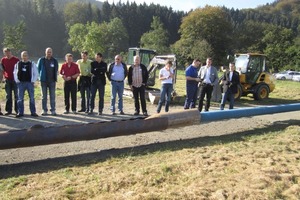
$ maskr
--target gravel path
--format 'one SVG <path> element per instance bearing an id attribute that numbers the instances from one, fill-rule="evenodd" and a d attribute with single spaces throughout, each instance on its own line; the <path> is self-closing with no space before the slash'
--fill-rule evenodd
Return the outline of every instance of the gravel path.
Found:
<path id="1" fill-rule="evenodd" d="M 0 150 L 0 168 L 20 163 L 28 163 L 50 159 L 71 157 L 77 155 L 81 155 L 106 151 L 114 149 L 124 149 L 133 148 L 150 144 L 161 143 L 173 141 L 194 139 L 209 136 L 216 136 L 239 133 L 244 131 L 270 127 L 280 123 L 285 123 L 289 126 L 289 121 L 300 125 L 300 111 L 292 112 L 235 119 L 232 119 L 200 124 L 198 125 L 187 126 L 174 129 L 169 129 L 162 131 L 145 133 L 134 135 L 117 137 L 87 141 L 58 144 L 5 150 Z M 42 116 L 37 118 L 33 118 L 29 116 L 19 119 L 17 119 L 12 116 L 1 116 L 0 132 L 17 129 L 24 129 L 36 124 L 41 124 L 44 126 L 59 126 L 65 124 L 90 123 L 91 122 L 115 120 L 121 119 L 132 118 L 133 108 L 133 104 L 130 99 L 126 99 L 125 113 L 131 113 L 123 116 L 119 115 L 115 116 L 109 115 L 109 110 L 105 110 L 103 116 L 82 114 L 72 115 L 59 115 L 55 117 L 51 116 Z M 149 114 L 155 113 L 155 106 L 148 103 L 148 110 Z M 182 106 L 172 106 L 170 112 L 182 110 Z M 213 106 L 211 110 L 219 108 Z M 62 109 L 57 112 L 62 114 Z M 107 109 L 109 105 L 105 105 Z"/>

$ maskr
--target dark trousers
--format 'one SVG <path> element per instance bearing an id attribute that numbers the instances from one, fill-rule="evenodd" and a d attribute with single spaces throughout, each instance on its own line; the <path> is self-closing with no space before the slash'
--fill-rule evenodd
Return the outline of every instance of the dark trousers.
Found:
<path id="1" fill-rule="evenodd" d="M 95 107 L 95 99 L 97 91 L 98 91 L 99 98 L 98 111 L 101 112 L 103 111 L 104 105 L 104 98 L 105 90 L 105 86 L 101 80 L 99 79 L 100 80 L 96 80 L 94 84 L 93 82 L 91 86 L 91 91 L 90 106 L 90 110 L 93 110 Z"/>
<path id="2" fill-rule="evenodd" d="M 146 109 L 145 91 L 145 86 L 142 85 L 141 87 L 134 87 L 134 86 L 132 87 L 133 89 L 132 93 L 133 92 L 135 107 L 135 111 L 139 113 L 140 112 L 140 108 L 139 99 L 140 99 L 142 111 L 143 113 L 148 111 Z"/>
<path id="3" fill-rule="evenodd" d="M 198 87 L 198 83 L 187 83 L 186 86 L 186 92 L 187 94 L 184 106 L 184 109 L 194 108 L 196 107 L 197 95 Z"/>
<path id="4" fill-rule="evenodd" d="M 14 93 L 14 109 L 17 114 L 18 112 L 18 105 L 17 107 L 18 94 L 17 85 L 15 81 L 13 80 L 6 80 L 5 84 L 6 98 L 6 102 L 5 111 L 9 113 L 12 113 L 13 100 L 12 93 Z"/>
<path id="5" fill-rule="evenodd" d="M 81 101 L 81 110 L 88 111 L 89 111 L 90 95 L 91 91 L 90 86 L 82 86 L 80 87 Z"/>
<path id="6" fill-rule="evenodd" d="M 206 95 L 206 98 L 205 111 L 208 111 L 210 107 L 210 102 L 213 89 L 213 86 L 209 84 L 203 84 L 200 86 L 199 97 L 199 102 L 198 109 L 201 113 L 203 107 L 203 103 L 205 95 Z"/>
<path id="7" fill-rule="evenodd" d="M 76 111 L 77 103 L 77 96 L 76 98 L 77 90 L 77 84 L 75 80 L 70 80 L 72 81 L 65 81 L 64 84 L 64 92 L 65 110 L 68 111 L 69 111 L 70 107 L 70 94 L 71 96 L 71 107 L 72 111 Z"/>

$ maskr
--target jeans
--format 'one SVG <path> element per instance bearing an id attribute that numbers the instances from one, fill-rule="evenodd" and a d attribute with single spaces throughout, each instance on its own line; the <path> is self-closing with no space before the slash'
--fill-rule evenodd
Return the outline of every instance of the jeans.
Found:
<path id="1" fill-rule="evenodd" d="M 145 86 L 143 85 L 140 87 L 134 87 L 133 85 L 133 89 L 132 93 L 133 92 L 135 106 L 135 110 L 138 114 L 140 111 L 139 99 L 140 99 L 142 110 L 143 113 L 147 112 L 146 108 L 145 91 Z"/>
<path id="2" fill-rule="evenodd" d="M 18 112 L 18 106 L 17 102 L 18 98 L 18 91 L 16 82 L 13 80 L 6 80 L 5 84 L 6 98 L 6 104 L 5 108 L 6 112 L 11 113 L 12 113 L 12 92 L 14 92 L 14 109 L 17 114 Z"/>
<path id="3" fill-rule="evenodd" d="M 18 102 L 17 100 L 18 106 L 18 114 L 24 115 L 24 95 L 26 89 L 28 92 L 29 97 L 30 101 L 29 105 L 31 114 L 32 114 L 36 113 L 35 103 L 34 94 L 34 83 L 30 82 L 19 82 L 21 83 L 17 83 L 18 89 Z"/>
<path id="4" fill-rule="evenodd" d="M 187 94 L 184 106 L 184 109 L 194 108 L 196 107 L 197 95 L 198 87 L 198 83 L 187 83 L 186 86 L 186 90 Z"/>
<path id="5" fill-rule="evenodd" d="M 168 112 L 169 110 L 169 106 L 171 99 L 171 94 L 173 90 L 173 84 L 163 84 L 161 89 L 160 98 L 159 103 L 158 101 L 157 113 L 160 113 L 162 105 L 165 104 L 165 112 Z"/>
<path id="6" fill-rule="evenodd" d="M 213 86 L 209 84 L 204 84 L 200 86 L 199 96 L 200 94 L 199 101 L 198 109 L 201 113 L 203 107 L 203 103 L 205 95 L 206 95 L 206 98 L 205 111 L 208 111 L 210 107 L 210 102 L 213 89 Z"/>
<path id="7" fill-rule="evenodd" d="M 124 81 L 121 82 L 111 81 L 112 90 L 111 93 L 111 106 L 110 110 L 113 112 L 115 112 L 115 108 L 116 96 L 118 93 L 118 109 L 120 112 L 123 111 L 123 99 L 124 85 Z"/>
<path id="8" fill-rule="evenodd" d="M 55 104 L 56 104 L 55 100 L 56 94 L 55 96 L 56 86 L 56 82 L 41 82 L 42 98 L 42 107 L 43 111 L 47 112 L 48 111 L 47 104 L 47 98 L 48 94 L 47 93 L 49 88 L 50 103 L 50 107 L 51 107 L 50 111 L 53 112 L 55 112 L 56 108 L 55 109 Z"/>
<path id="9" fill-rule="evenodd" d="M 76 80 L 72 80 L 70 81 L 65 81 L 64 84 L 64 92 L 65 110 L 68 111 L 69 111 L 70 107 L 70 93 L 71 95 L 71 100 L 72 104 L 71 107 L 72 111 L 76 111 L 77 105 L 77 98 L 76 93 L 77 95 L 77 85 Z"/>
<path id="10" fill-rule="evenodd" d="M 81 101 L 81 110 L 88 111 L 89 111 L 90 96 L 91 90 L 89 86 L 82 86 L 80 87 Z"/>
<path id="11" fill-rule="evenodd" d="M 222 110 L 224 110 L 225 104 L 227 100 L 228 98 L 229 100 L 229 109 L 233 109 L 234 103 L 234 98 L 235 94 L 230 91 L 232 90 L 227 90 L 226 92 L 222 94 L 222 98 L 220 108 Z"/>
<path id="12" fill-rule="evenodd" d="M 100 80 L 96 80 L 96 82 L 91 85 L 91 93 L 90 106 L 90 110 L 93 110 L 95 107 L 95 97 L 98 89 L 99 100 L 98 109 L 99 112 L 102 112 L 104 107 L 104 98 L 105 90 L 105 86 L 101 80 L 99 79 Z"/>

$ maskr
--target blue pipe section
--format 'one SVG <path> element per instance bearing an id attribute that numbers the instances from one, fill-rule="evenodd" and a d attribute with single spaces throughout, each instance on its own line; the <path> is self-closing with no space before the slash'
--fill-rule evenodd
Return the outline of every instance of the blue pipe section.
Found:
<path id="1" fill-rule="evenodd" d="M 241 108 L 229 110 L 219 110 L 207 112 L 201 112 L 200 114 L 200 118 L 201 122 L 208 122 L 226 119 L 238 118 L 242 117 L 246 117 L 260 115 L 272 114 L 276 113 L 287 112 L 296 111 L 300 110 L 300 103 L 296 103 L 294 104 L 285 104 L 269 106 L 263 106 L 251 108 Z"/>

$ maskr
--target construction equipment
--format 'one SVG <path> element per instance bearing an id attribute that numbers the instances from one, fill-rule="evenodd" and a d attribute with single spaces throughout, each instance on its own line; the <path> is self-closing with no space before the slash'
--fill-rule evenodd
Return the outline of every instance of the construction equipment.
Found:
<path id="1" fill-rule="evenodd" d="M 177 72 L 176 68 L 177 64 L 176 56 L 174 54 L 166 55 L 156 55 L 156 51 L 155 50 L 140 48 L 135 47 L 137 48 L 129 48 L 128 53 L 128 57 L 127 61 L 128 67 L 133 64 L 134 64 L 134 56 L 139 55 L 141 60 L 141 63 L 145 65 L 147 68 L 149 75 L 146 88 L 146 98 L 149 99 L 152 104 L 157 104 L 159 100 L 160 96 L 160 89 L 156 88 L 155 88 L 157 76 L 157 71 L 158 71 L 165 66 L 166 61 L 169 60 L 173 62 L 173 66 L 172 67 L 174 71 L 173 86 L 172 98 L 176 96 L 176 93 L 174 87 L 176 82 Z M 124 95 L 132 97 L 132 93 L 129 88 L 125 88 L 124 93 Z"/>
<path id="2" fill-rule="evenodd" d="M 266 65 L 266 55 L 257 53 L 248 53 L 244 54 L 234 54 L 234 62 L 237 70 L 240 74 L 240 84 L 238 87 L 238 92 L 235 96 L 235 99 L 240 99 L 241 96 L 246 96 L 251 93 L 255 100 L 260 100 L 265 99 L 269 97 L 269 93 L 275 89 L 275 78 L 272 74 L 268 72 Z"/>

